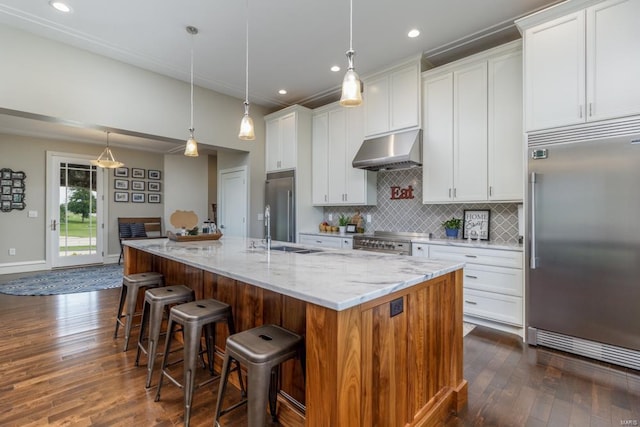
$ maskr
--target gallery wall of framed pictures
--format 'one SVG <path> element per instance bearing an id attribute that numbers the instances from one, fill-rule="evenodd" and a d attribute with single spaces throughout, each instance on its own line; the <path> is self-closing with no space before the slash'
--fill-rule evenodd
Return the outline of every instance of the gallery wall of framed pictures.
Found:
<path id="1" fill-rule="evenodd" d="M 114 169 L 114 201 L 125 203 L 148 203 L 157 204 L 161 203 L 162 182 L 161 181 L 162 174 L 160 170 L 150 169 L 121 167 Z"/>
<path id="2" fill-rule="evenodd" d="M 21 171 L 14 171 L 8 168 L 2 168 L 0 171 L 0 212 L 9 212 L 12 210 L 22 210 L 26 207 L 25 200 L 25 184 L 26 174 Z"/>

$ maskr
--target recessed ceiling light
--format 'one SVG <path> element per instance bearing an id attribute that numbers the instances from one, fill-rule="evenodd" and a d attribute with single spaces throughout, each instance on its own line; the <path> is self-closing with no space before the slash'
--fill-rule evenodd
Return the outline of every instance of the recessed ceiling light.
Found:
<path id="1" fill-rule="evenodd" d="M 420 35 L 420 31 L 417 29 L 413 29 L 409 31 L 407 35 L 409 36 L 407 37 L 413 38 L 418 37 Z"/>
<path id="2" fill-rule="evenodd" d="M 331 67 L 331 71 L 333 72 L 337 72 L 340 71 L 341 68 L 339 66 L 335 65 Z"/>
<path id="3" fill-rule="evenodd" d="M 288 94 L 287 93 L 287 91 L 285 89 L 281 89 L 277 92 L 282 95 Z"/>
<path id="4" fill-rule="evenodd" d="M 61 1 L 53 1 L 53 0 L 48 3 L 52 6 L 52 7 L 61 12 L 68 13 L 72 10 L 70 6 L 69 6 L 65 3 Z"/>

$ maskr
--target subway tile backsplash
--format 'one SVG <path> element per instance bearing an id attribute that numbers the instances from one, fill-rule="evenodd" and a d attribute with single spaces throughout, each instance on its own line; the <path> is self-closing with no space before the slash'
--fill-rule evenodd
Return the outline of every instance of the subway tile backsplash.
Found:
<path id="1" fill-rule="evenodd" d="M 371 223 L 365 223 L 365 232 L 371 232 L 377 230 L 428 233 L 433 233 L 434 238 L 445 238 L 444 228 L 440 225 L 443 221 L 452 217 L 462 218 L 464 209 L 490 209 L 490 240 L 499 243 L 518 243 L 518 203 L 489 203 L 426 205 L 422 204 L 422 169 L 410 169 L 408 170 L 378 172 L 377 193 L 378 202 L 377 206 L 350 206 L 324 207 L 324 219 L 328 221 L 329 214 L 333 215 L 333 219 L 330 223 L 337 225 L 337 219 L 340 214 L 351 216 L 358 210 L 365 219 L 367 214 L 371 215 Z M 414 199 L 391 199 L 391 186 L 405 189 L 410 185 L 413 189 Z"/>

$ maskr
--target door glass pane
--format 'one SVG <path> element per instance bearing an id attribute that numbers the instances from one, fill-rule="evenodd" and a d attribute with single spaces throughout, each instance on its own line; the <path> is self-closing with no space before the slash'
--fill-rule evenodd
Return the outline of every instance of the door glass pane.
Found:
<path id="1" fill-rule="evenodd" d="M 97 180 L 96 166 L 68 163 L 60 163 L 60 186 L 59 187 L 60 201 L 59 256 L 64 257 L 68 256 L 89 255 L 96 254 L 97 250 L 96 240 L 97 236 L 96 216 Z"/>

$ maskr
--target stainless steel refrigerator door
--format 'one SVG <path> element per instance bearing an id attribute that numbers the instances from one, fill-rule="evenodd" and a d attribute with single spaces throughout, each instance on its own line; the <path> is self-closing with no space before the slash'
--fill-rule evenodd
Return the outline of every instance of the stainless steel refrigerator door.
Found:
<path id="1" fill-rule="evenodd" d="M 531 217 L 530 228 L 531 256 L 529 270 L 529 326 L 640 351 L 640 195 L 640 144 L 632 144 L 633 137 L 620 138 L 529 148 L 529 171 L 534 173 L 535 183 L 530 184 Z M 531 160 L 531 151 L 547 148 L 547 159 Z"/>
<path id="2" fill-rule="evenodd" d="M 288 242 L 295 242 L 294 179 L 293 174 L 274 174 L 275 178 L 268 177 L 266 184 L 265 203 L 270 205 L 271 213 L 271 236 L 273 240 Z"/>

